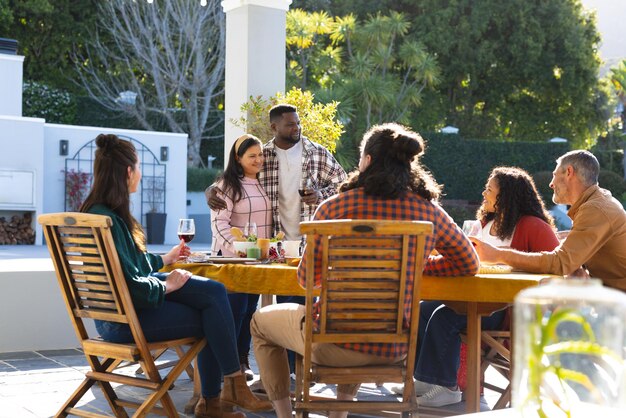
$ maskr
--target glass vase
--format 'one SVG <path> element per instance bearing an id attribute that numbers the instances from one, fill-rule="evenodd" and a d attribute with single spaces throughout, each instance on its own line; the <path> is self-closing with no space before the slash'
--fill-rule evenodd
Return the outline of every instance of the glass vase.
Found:
<path id="1" fill-rule="evenodd" d="M 599 279 L 555 279 L 546 284 L 524 290 L 516 297 L 514 306 L 513 391 L 512 404 L 523 418 L 591 417 L 600 410 L 604 418 L 624 416 L 626 408 L 626 374 L 624 365 L 626 341 L 626 293 L 604 287 Z"/>

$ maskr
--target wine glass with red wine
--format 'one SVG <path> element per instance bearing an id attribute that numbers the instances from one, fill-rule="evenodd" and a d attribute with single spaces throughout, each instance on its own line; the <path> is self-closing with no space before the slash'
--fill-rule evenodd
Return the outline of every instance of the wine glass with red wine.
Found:
<path id="1" fill-rule="evenodd" d="M 315 191 L 313 185 L 311 178 L 307 178 L 303 183 L 302 187 L 298 190 L 299 193 L 301 197 L 303 197 L 312 193 Z"/>
<path id="2" fill-rule="evenodd" d="M 193 219 L 180 219 L 178 229 L 178 238 L 183 240 L 186 244 L 192 241 L 195 235 L 195 225 Z"/>

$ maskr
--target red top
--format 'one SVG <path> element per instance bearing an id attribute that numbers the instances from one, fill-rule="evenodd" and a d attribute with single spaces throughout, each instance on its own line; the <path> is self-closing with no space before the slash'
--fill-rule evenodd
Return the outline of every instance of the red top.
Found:
<path id="1" fill-rule="evenodd" d="M 552 227 L 541 219 L 537 217 L 527 215 L 521 217 L 517 224 L 512 238 L 511 247 L 516 250 L 526 252 L 531 252 L 552 251 L 559 245 L 559 241 Z"/>

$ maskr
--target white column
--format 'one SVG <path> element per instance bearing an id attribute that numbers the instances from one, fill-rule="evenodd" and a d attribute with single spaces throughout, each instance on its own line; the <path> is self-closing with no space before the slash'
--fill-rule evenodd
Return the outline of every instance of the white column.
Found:
<path id="1" fill-rule="evenodd" d="M 226 165 L 230 149 L 236 138 L 244 133 L 245 129 L 232 125 L 231 120 L 238 119 L 242 116 L 240 108 L 250 97 L 260 95 L 267 98 L 285 90 L 285 81 L 286 13 L 292 0 L 224 0 L 221 4 L 226 15 L 226 50 L 225 73 L 225 129 L 224 160 Z M 265 141 L 271 138 L 260 138 Z"/>
<path id="2" fill-rule="evenodd" d="M 13 116 L 22 117 L 22 112 L 23 64 L 24 56 L 16 55 L 12 55 L 0 53 L 0 87 L 0 115 Z"/>

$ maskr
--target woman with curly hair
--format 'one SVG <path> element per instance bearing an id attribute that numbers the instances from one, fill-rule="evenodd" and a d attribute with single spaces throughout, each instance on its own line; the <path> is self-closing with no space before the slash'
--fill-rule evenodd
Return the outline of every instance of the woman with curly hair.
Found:
<path id="1" fill-rule="evenodd" d="M 554 221 L 547 211 L 530 175 L 524 170 L 514 167 L 498 167 L 492 170 L 483 193 L 484 200 L 477 213 L 477 219 L 482 223 L 478 238 L 495 246 L 513 248 L 520 251 L 529 252 L 552 251 L 559 243 L 554 230 Z M 460 351 L 461 345 L 460 332 L 467 327 L 467 317 L 457 313 L 440 301 L 423 301 L 420 306 L 420 317 L 416 366 L 414 371 L 416 395 L 421 406 L 439 407 L 460 402 L 462 394 L 457 385 L 457 374 L 460 362 Z M 481 325 L 484 330 L 501 329 L 507 310 L 502 310 L 481 318 Z M 402 385 L 391 388 L 396 393 L 401 393 Z"/>
<path id="2" fill-rule="evenodd" d="M 510 247 L 520 251 L 528 252 L 551 251 L 559 244 L 554 231 L 554 220 L 546 209 L 543 201 L 537 191 L 532 177 L 523 169 L 515 167 L 497 167 L 492 170 L 483 193 L 483 202 L 477 213 L 477 218 L 481 223 L 482 228 L 478 237 L 482 240 L 499 247 Z"/>

